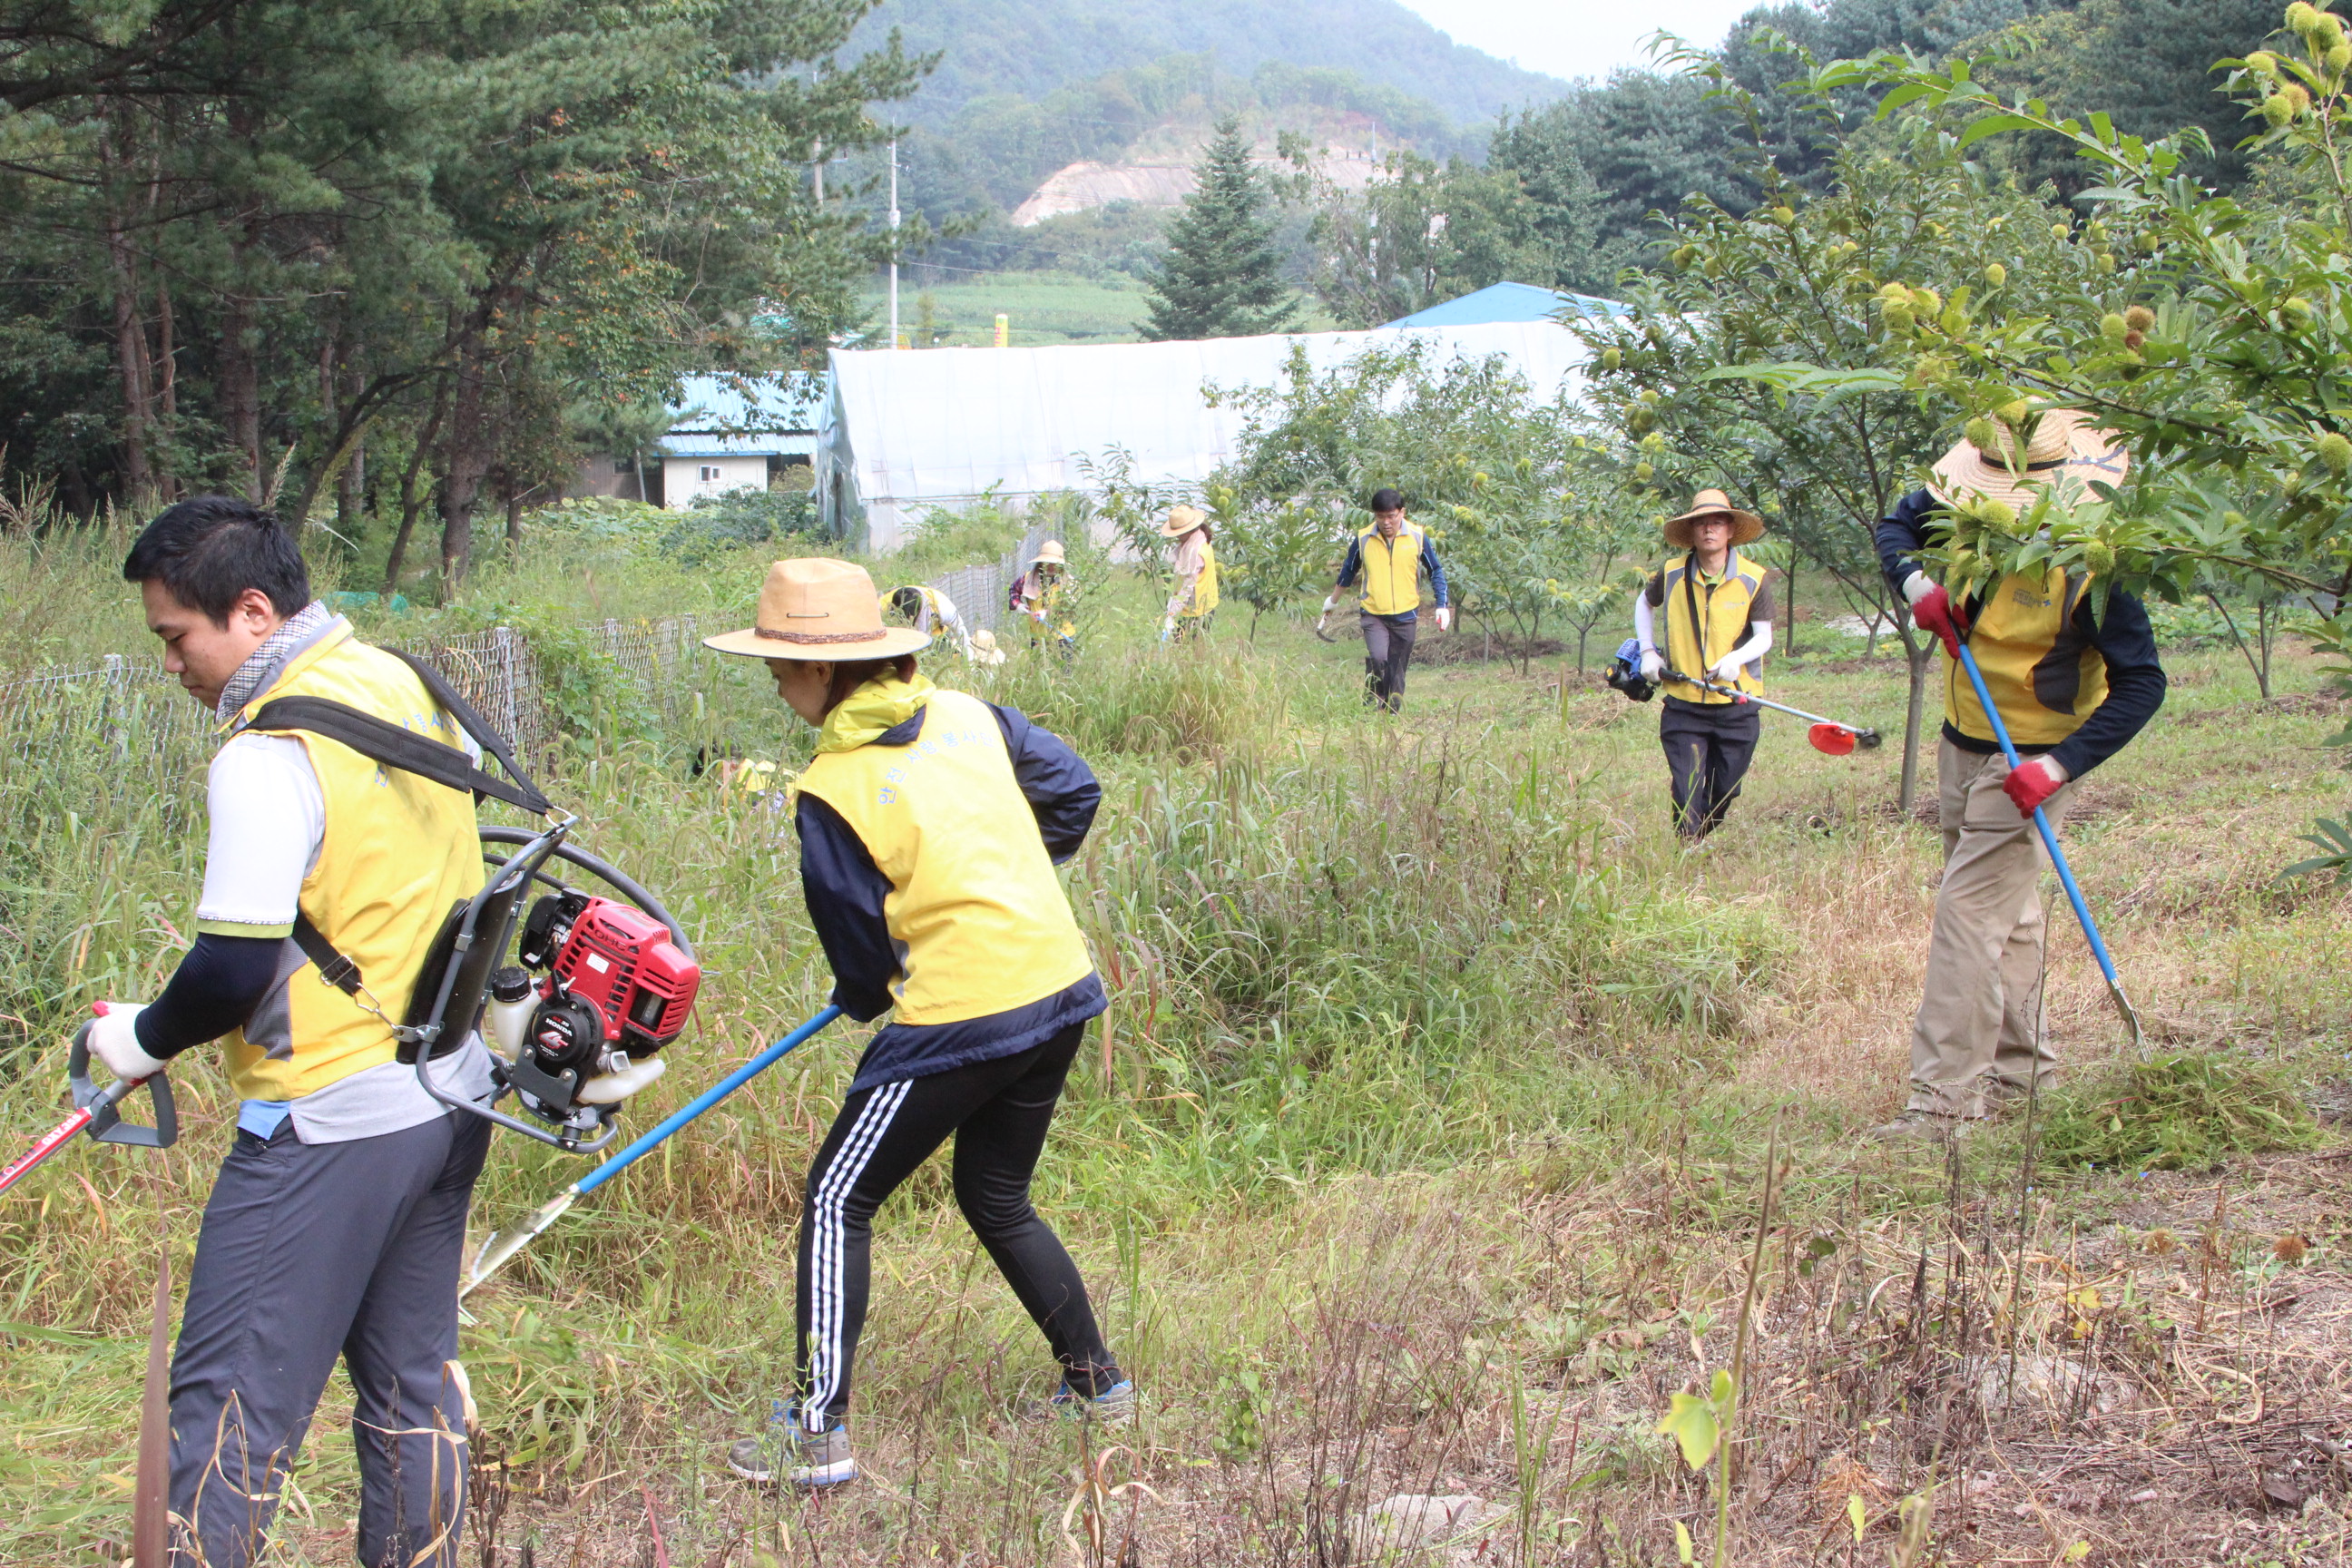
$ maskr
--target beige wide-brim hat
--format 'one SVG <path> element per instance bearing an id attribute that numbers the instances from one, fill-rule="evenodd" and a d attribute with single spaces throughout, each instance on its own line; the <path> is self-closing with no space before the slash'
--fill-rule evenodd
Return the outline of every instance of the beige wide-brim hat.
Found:
<path id="1" fill-rule="evenodd" d="M 806 661 L 848 661 L 894 658 L 927 649 L 930 637 L 911 627 L 892 628 L 884 625 L 878 595 L 867 572 L 850 563 L 824 558 L 804 558 L 774 562 L 761 585 L 755 626 L 704 638 L 704 646 L 717 652 L 769 659 L 781 658 Z"/>
<path id="2" fill-rule="evenodd" d="M 2090 416 L 2077 410 L 2053 409 L 2042 413 L 2026 444 L 2023 462 L 2013 468 L 2008 459 L 2015 440 L 2009 427 L 1996 421 L 2000 448 L 1990 453 L 1965 437 L 1934 465 L 1928 490 L 1937 500 L 1951 506 L 1977 498 L 2000 500 L 2014 505 L 2030 504 L 2035 491 L 2063 475 L 2086 484 L 2093 481 L 2119 484 L 2127 473 L 2129 459 L 2114 433 L 2093 425 Z"/>
<path id="3" fill-rule="evenodd" d="M 1033 567 L 1042 563 L 1066 566 L 1066 556 L 1064 544 L 1059 540 L 1048 540 L 1042 542 L 1027 564 Z"/>
<path id="4" fill-rule="evenodd" d="M 1171 509 L 1160 531 L 1164 538 L 1179 538 L 1208 523 L 1210 520 L 1207 514 L 1200 509 L 1187 505 L 1179 505 Z"/>
<path id="5" fill-rule="evenodd" d="M 1718 516 L 1729 518 L 1735 526 L 1730 544 L 1733 549 L 1752 542 L 1765 532 L 1763 521 L 1758 515 L 1733 506 L 1726 493 L 1717 489 L 1705 489 L 1694 495 L 1689 511 L 1666 521 L 1663 529 L 1667 542 L 1684 550 L 1694 548 L 1693 527 L 1700 520 Z"/>

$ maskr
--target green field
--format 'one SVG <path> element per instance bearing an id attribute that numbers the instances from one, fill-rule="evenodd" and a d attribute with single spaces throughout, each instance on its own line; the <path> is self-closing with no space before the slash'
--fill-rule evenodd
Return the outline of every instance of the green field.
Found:
<path id="1" fill-rule="evenodd" d="M 935 674 L 1033 712 L 1093 761 L 1106 805 L 1066 883 L 1114 1000 L 1083 1051 L 1040 1176 L 1039 1205 L 1070 1241 L 1146 1412 L 1112 1450 L 1008 1418 L 1051 1374 L 1034 1332 L 964 1231 L 936 1163 L 884 1211 L 855 1427 L 866 1482 L 817 1500 L 742 1489 L 717 1458 L 783 1389 L 801 1180 L 865 1035 L 842 1026 L 578 1208 L 481 1297 L 462 1349 L 484 1414 L 467 1564 L 1309 1564 L 1371 1562 L 1364 1510 L 1395 1493 L 1478 1498 L 1473 1540 L 1425 1564 L 1675 1563 L 1677 1526 L 1708 1539 L 1717 1473 L 1693 1474 L 1656 1424 L 1747 1348 L 1731 1495 L 1731 1563 L 1884 1563 L 1921 1517 L 1911 1563 L 2343 1563 L 2347 1531 L 2332 1458 L 2301 1436 L 2346 1429 L 2343 1142 L 2302 1106 L 2344 1107 L 2352 921 L 2334 887 L 2272 880 L 2312 816 L 2340 812 L 2345 775 L 2315 744 L 2343 719 L 2299 648 L 2266 703 L 2231 651 L 2173 654 L 2174 695 L 2141 742 L 2084 784 L 2067 840 L 2160 1053 L 2137 1079 L 2063 902 L 2053 909 L 2048 1012 L 2070 1079 L 2048 1106 L 2039 1153 L 2014 1121 L 1944 1153 L 1857 1140 L 1899 1102 L 1939 858 L 1934 826 L 1894 809 L 1896 746 L 1832 760 L 1770 717 L 1748 792 L 1702 854 L 1669 832 L 1654 718 L 1549 657 L 1484 664 L 1480 635 L 1427 636 L 1401 721 L 1359 703 L 1360 647 L 1318 643 L 1295 616 L 1229 616 L 1197 647 L 1155 643 L 1160 585 L 1080 549 L 1083 656 Z M 517 567 L 485 567 L 456 611 L 538 626 L 572 721 L 551 793 L 583 818 L 583 843 L 656 886 L 692 929 L 709 977 L 669 1076 L 625 1116 L 641 1128 L 818 1006 L 827 989 L 782 819 L 686 765 L 704 742 L 799 764 L 809 747 L 753 668 L 702 661 L 688 693 L 653 711 L 559 636 L 565 620 L 749 604 L 764 551 L 684 572 L 628 546 L 547 531 Z M 178 1060 L 184 1137 L 168 1155 L 78 1144 L 0 1200 L 0 1562 L 110 1564 L 126 1552 L 131 1436 L 157 1237 L 185 1268 L 235 1106 L 211 1052 Z M 17 1148 L 57 1119 L 64 1032 L 94 997 L 152 995 L 179 952 L 203 854 L 202 773 L 111 741 L 41 746 L 0 772 L 0 1142 Z M 113 541 L 0 539 L 13 616 L 139 634 Z M 354 1478 L 339 1380 L 312 1428 L 273 1565 L 348 1563 Z M 1904 689 L 1897 660 L 1845 658 L 1771 669 L 1777 696 L 1896 731 Z M 580 1173 L 577 1162 L 502 1137 L 477 1199 L 476 1233 L 510 1223 Z M 2175 1170 L 2154 1150 L 2193 1120 L 2219 1161 Z M 1988 1366 L 2081 1373 L 2011 1400 Z M 0 648 L 75 647 L 17 628 Z M 2263 1503 L 2264 1478 L 2312 1506 Z"/>
<path id="2" fill-rule="evenodd" d="M 902 279 L 900 289 L 900 331 L 912 347 L 923 345 L 921 300 L 931 300 L 932 341 L 939 347 L 992 346 L 996 314 L 1008 314 L 1012 347 L 1140 341 L 1150 299 L 1146 284 L 1112 273 L 1098 281 L 1059 272 L 1008 271 L 918 288 Z M 887 333 L 887 289 L 872 287 L 864 298 L 877 338 Z M 1333 322 L 1313 300 L 1301 300 L 1299 320 L 1305 330 L 1329 330 Z"/>

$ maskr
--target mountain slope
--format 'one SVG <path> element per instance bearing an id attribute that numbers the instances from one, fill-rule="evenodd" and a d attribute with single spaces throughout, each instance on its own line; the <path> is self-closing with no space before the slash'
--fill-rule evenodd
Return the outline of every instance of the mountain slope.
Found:
<path id="1" fill-rule="evenodd" d="M 1457 44 L 1392 0 L 886 0 L 861 26 L 858 42 L 871 47 L 897 26 L 912 52 L 943 52 L 940 68 L 901 112 L 919 124 L 938 125 L 972 99 L 999 92 L 1036 99 L 1055 88 L 1179 53 L 1213 54 L 1220 70 L 1244 75 L 1269 60 L 1350 69 L 1368 81 L 1391 86 L 1435 104 L 1458 123 L 1488 121 L 1504 110 L 1549 101 L 1569 90 L 1567 84 Z"/>

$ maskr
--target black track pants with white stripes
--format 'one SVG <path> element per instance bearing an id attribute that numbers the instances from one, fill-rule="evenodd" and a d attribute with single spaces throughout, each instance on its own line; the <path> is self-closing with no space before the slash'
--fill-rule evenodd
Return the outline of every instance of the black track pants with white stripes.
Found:
<path id="1" fill-rule="evenodd" d="M 1102 1339 L 1083 1283 L 1072 1258 L 1030 1203 L 1030 1184 L 1066 1074 L 1085 1031 L 1082 1022 L 1021 1054 L 855 1092 L 847 1098 L 810 1172 L 800 1240 L 796 1295 L 802 1420 L 818 1431 L 846 1415 L 851 1372 L 868 1299 L 872 1218 L 883 1201 L 952 1134 L 952 1185 L 961 1211 L 1030 1315 L 1045 1333 L 1072 1388 L 1089 1395 L 1112 1386 L 1121 1376 Z"/>

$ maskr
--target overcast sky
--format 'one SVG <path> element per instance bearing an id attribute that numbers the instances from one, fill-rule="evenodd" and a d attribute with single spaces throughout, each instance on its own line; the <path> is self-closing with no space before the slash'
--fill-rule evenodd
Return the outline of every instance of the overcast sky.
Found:
<path id="1" fill-rule="evenodd" d="M 1661 28 L 1704 46 L 1718 44 L 1732 22 L 1765 0 L 1401 0 L 1403 4 L 1459 42 L 1540 72 L 1565 79 L 1604 78 L 1619 65 L 1641 66 L 1648 60 L 1641 40 Z"/>

